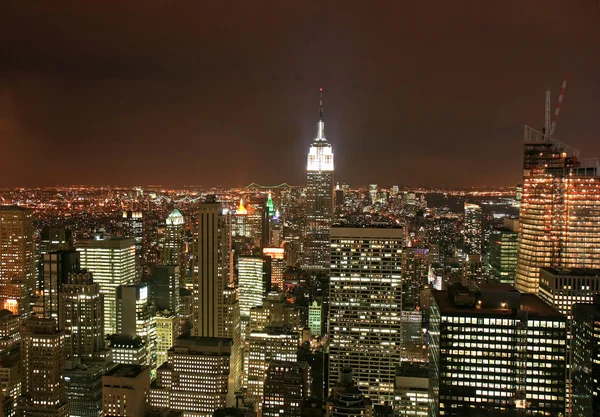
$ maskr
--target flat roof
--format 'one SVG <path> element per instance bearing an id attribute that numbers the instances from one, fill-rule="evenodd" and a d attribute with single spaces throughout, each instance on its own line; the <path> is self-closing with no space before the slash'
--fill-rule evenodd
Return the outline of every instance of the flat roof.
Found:
<path id="1" fill-rule="evenodd" d="M 133 364 L 120 364 L 115 367 L 107 372 L 105 376 L 121 377 L 134 378 L 141 374 L 145 370 L 146 366 L 137 365 Z"/>
<path id="2" fill-rule="evenodd" d="M 592 268 L 558 268 L 546 267 L 540 269 L 554 275 L 569 276 L 585 276 L 596 277 L 600 276 L 600 269 Z"/>
<path id="3" fill-rule="evenodd" d="M 456 307 L 449 296 L 448 291 L 433 290 L 432 293 L 436 303 L 443 314 L 470 315 L 494 315 L 509 316 L 513 315 L 513 309 L 493 308 L 488 307 L 484 308 L 479 308 L 475 305 L 471 307 L 469 306 L 462 306 Z M 535 294 L 520 293 L 520 310 L 526 310 L 531 315 L 542 317 L 552 317 L 558 319 L 566 320 L 566 317 L 553 307 L 546 303 Z"/>

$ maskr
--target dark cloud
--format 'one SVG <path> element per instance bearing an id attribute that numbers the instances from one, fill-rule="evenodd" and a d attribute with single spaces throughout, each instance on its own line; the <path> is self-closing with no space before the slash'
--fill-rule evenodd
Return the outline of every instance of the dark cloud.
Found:
<path id="1" fill-rule="evenodd" d="M 600 85 L 600 6 L 596 1 L 420 2 L 311 1 L 299 2 L 171 2 L 154 0 L 121 2 L 3 2 L 0 6 L 0 186 L 71 184 L 189 184 L 304 183 L 305 153 L 315 132 L 318 86 L 325 86 L 326 133 L 336 152 L 336 178 L 348 183 L 479 185 L 511 185 L 520 180 L 522 124 L 542 124 L 544 90 L 558 91 L 563 71 L 571 76 L 556 135 L 589 156 L 599 155 Z"/>

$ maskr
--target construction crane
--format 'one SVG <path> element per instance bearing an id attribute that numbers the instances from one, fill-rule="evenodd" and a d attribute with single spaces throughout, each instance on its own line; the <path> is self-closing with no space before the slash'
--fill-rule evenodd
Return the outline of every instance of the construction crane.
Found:
<path id="1" fill-rule="evenodd" d="M 551 104 L 550 91 L 546 91 L 545 102 L 545 116 L 544 131 L 547 137 L 553 137 L 556 127 L 556 125 L 562 104 L 564 100 L 564 96 L 566 88 L 568 75 L 569 74 L 565 73 L 563 79 L 552 119 L 551 118 Z"/>

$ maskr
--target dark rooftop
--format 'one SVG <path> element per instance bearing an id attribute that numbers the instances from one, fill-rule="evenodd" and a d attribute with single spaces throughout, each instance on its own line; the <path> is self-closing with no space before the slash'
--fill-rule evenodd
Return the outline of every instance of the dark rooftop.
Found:
<path id="1" fill-rule="evenodd" d="M 145 366 L 130 364 L 120 364 L 115 367 L 107 372 L 105 376 L 121 377 L 134 378 L 141 374 L 146 367 Z"/>
<path id="2" fill-rule="evenodd" d="M 600 269 L 584 268 L 557 268 L 547 267 L 542 269 L 554 275 L 573 276 L 592 276 L 596 277 L 600 276 Z"/>

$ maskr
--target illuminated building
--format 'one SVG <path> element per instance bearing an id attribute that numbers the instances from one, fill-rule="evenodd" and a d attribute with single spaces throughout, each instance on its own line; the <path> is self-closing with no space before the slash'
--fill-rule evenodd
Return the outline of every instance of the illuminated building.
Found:
<path id="1" fill-rule="evenodd" d="M 468 255 L 481 255 L 482 251 L 483 227 L 482 220 L 483 222 L 482 210 L 481 205 L 464 202 L 464 220 L 463 227 L 464 239 L 463 252 Z"/>
<path id="2" fill-rule="evenodd" d="M 322 331 L 322 304 L 315 300 L 309 305 L 308 314 L 308 325 L 313 335 L 317 336 L 321 336 L 323 332 Z"/>
<path id="3" fill-rule="evenodd" d="M 370 184 L 369 187 L 369 196 L 371 205 L 373 205 L 377 203 L 377 198 L 378 188 L 377 184 Z"/>
<path id="4" fill-rule="evenodd" d="M 427 360 L 427 352 L 424 348 L 423 327 L 423 310 L 417 310 L 407 311 L 405 310 L 401 312 L 402 344 L 402 359 L 412 361 L 422 361 Z"/>
<path id="5" fill-rule="evenodd" d="M 266 204 L 269 219 L 273 218 L 275 216 L 276 212 L 272 198 L 271 192 L 269 192 Z"/>
<path id="6" fill-rule="evenodd" d="M 320 107 L 320 112 L 316 137 L 313 141 L 308 154 L 307 165 L 306 210 L 306 225 L 303 248 L 304 254 L 304 268 L 313 271 L 328 271 L 330 267 L 329 249 L 330 231 L 333 219 L 333 186 L 334 158 L 332 147 L 327 141 L 324 135 L 324 126 L 322 100 L 322 90 L 321 88 Z"/>
<path id="7" fill-rule="evenodd" d="M 223 298 L 223 302 L 221 316 L 223 317 L 222 324 L 223 327 L 220 331 L 224 338 L 234 338 L 234 333 L 239 325 L 239 304 L 237 298 L 237 292 L 234 286 L 228 286 L 224 289 Z"/>
<path id="8" fill-rule="evenodd" d="M 471 289 L 473 289 L 477 283 L 485 282 L 486 277 L 484 274 L 484 267 L 483 263 L 481 259 L 481 255 L 466 255 L 462 262 L 461 284 Z"/>
<path id="9" fill-rule="evenodd" d="M 102 416 L 138 417 L 145 416 L 146 404 L 146 399 L 150 388 L 150 370 L 147 366 L 119 364 L 102 377 L 102 401 L 103 407 Z"/>
<path id="10" fill-rule="evenodd" d="M 293 362 L 271 361 L 267 369 L 264 387 L 264 393 L 262 413 L 262 417 L 302 417 L 304 409 L 304 401 L 308 399 L 309 395 L 309 389 L 310 371 L 307 362 Z"/>
<path id="11" fill-rule="evenodd" d="M 70 409 L 70 416 L 87 417 L 98 417 L 102 416 L 102 377 L 106 371 L 106 367 L 94 362 L 87 362 L 82 364 L 80 358 L 75 358 L 66 361 L 65 380 L 66 390 L 66 394 Z"/>
<path id="12" fill-rule="evenodd" d="M 117 287 L 117 334 L 141 338 L 147 349 L 147 358 L 144 364 L 150 365 L 152 370 L 156 368 L 156 332 L 155 311 L 154 307 L 149 301 L 148 295 L 149 290 L 146 285 L 130 285 Z"/>
<path id="13" fill-rule="evenodd" d="M 297 362 L 298 356 L 299 334 L 287 328 L 279 327 L 270 327 L 260 331 L 250 331 L 247 340 L 248 349 L 244 359 L 245 383 L 249 397 L 253 399 L 259 409 L 263 398 L 264 391 L 263 391 L 266 372 L 270 362 L 276 360 L 280 361 Z"/>
<path id="14" fill-rule="evenodd" d="M 422 290 L 427 283 L 430 263 L 429 249 L 425 247 L 415 246 L 410 247 L 404 247 L 402 254 L 402 281 L 403 289 L 402 310 L 413 310 L 420 305 L 420 295 Z"/>
<path id="15" fill-rule="evenodd" d="M 113 361 L 118 364 L 148 366 L 149 364 L 148 345 L 139 337 L 134 338 L 130 336 L 116 334 L 108 337 L 109 343 L 109 347 L 112 353 Z"/>
<path id="16" fill-rule="evenodd" d="M 516 288 L 525 292 L 539 292 L 539 270 L 544 267 L 567 268 L 598 268 L 600 264 L 600 181 L 598 160 L 578 161 L 579 152 L 526 126 L 525 132 L 524 161 L 524 177 L 520 215 L 519 242 L 516 275 Z"/>
<path id="17" fill-rule="evenodd" d="M 158 312 L 155 319 L 156 325 L 156 366 L 157 368 L 167 361 L 168 350 L 172 348 L 175 342 L 175 340 L 180 334 L 180 327 L 179 318 L 176 316 L 167 312 L 165 313 Z"/>
<path id="18" fill-rule="evenodd" d="M 373 402 L 392 401 L 395 375 L 395 366 L 400 362 L 402 335 L 401 329 L 402 291 L 401 266 L 405 236 L 404 229 L 399 227 L 388 227 L 350 228 L 334 227 L 331 231 L 331 273 L 329 295 L 329 326 L 330 342 L 329 385 L 333 386 L 341 368 L 349 367 L 354 370 L 358 386 Z"/>
<path id="19" fill-rule="evenodd" d="M 142 263 L 144 257 L 142 252 L 143 248 L 143 213 L 140 211 L 123 211 L 122 217 L 125 224 L 125 233 L 126 237 L 134 238 L 135 242 L 136 255 L 138 259 L 138 262 Z"/>
<path id="20" fill-rule="evenodd" d="M 136 281 L 135 260 L 135 242 L 133 238 L 121 238 L 105 239 L 99 234 L 92 240 L 79 240 L 77 250 L 79 252 L 81 268 L 88 270 L 93 274 L 94 281 L 100 285 L 100 292 L 104 297 L 104 323 L 106 335 L 114 334 L 117 330 L 117 309 L 116 290 L 119 285 L 131 285 Z"/>
<path id="21" fill-rule="evenodd" d="M 270 288 L 269 265 L 270 258 L 257 256 L 241 256 L 238 260 L 238 300 L 240 308 L 240 315 L 242 319 L 248 320 L 250 312 L 250 308 L 262 305 L 263 299 Z"/>
<path id="22" fill-rule="evenodd" d="M 269 230 L 270 226 L 270 221 L 269 210 L 267 206 L 267 201 L 260 199 L 261 200 L 247 201 L 245 207 L 247 212 L 245 215 L 245 230 L 246 236 L 252 239 L 254 243 L 254 247 L 259 247 L 261 248 L 269 246 L 270 234 Z"/>
<path id="23" fill-rule="evenodd" d="M 39 250 L 41 254 L 58 251 L 68 251 L 73 249 L 72 234 L 70 230 L 63 228 L 44 226 L 40 233 L 40 243 Z"/>
<path id="24" fill-rule="evenodd" d="M 588 304 L 593 303 L 595 294 L 600 294 L 600 269 L 568 268 L 570 269 L 543 268 L 540 270 L 539 291 L 539 296 L 545 301 L 566 316 L 572 316 L 572 306 L 577 303 Z"/>
<path id="25" fill-rule="evenodd" d="M 571 366 L 572 374 L 573 404 L 571 417 L 600 417 L 600 299 L 596 296 L 593 304 L 577 304 L 573 306 L 573 338 L 571 342 L 572 360 Z"/>
<path id="26" fill-rule="evenodd" d="M 514 285 L 515 279 L 517 259 L 518 241 L 518 220 L 505 218 L 503 227 L 493 231 L 491 236 L 489 250 L 489 255 L 488 259 L 489 263 L 490 276 L 495 282 L 500 283 Z"/>
<path id="27" fill-rule="evenodd" d="M 243 199 L 240 197 L 240 202 L 238 207 L 232 218 L 232 235 L 235 237 L 250 237 L 247 228 L 247 216 L 248 212 L 244 205 Z"/>
<path id="28" fill-rule="evenodd" d="M 429 397 L 428 393 L 429 381 L 429 371 L 427 363 L 421 362 L 402 362 L 398 367 L 395 380 L 394 399 L 393 405 L 395 413 L 395 416 L 404 417 L 412 416 L 417 417 L 424 417 L 428 415 L 429 409 Z"/>
<path id="29" fill-rule="evenodd" d="M 287 264 L 285 260 L 285 252 L 284 248 L 263 248 L 263 255 L 271 258 L 270 266 L 271 284 L 272 287 L 277 287 L 283 291 L 283 286 L 285 274 L 287 268 Z"/>
<path id="30" fill-rule="evenodd" d="M 178 286 L 183 283 L 187 269 L 184 254 L 185 250 L 184 233 L 185 224 L 184 219 L 179 210 L 175 209 L 169 214 L 166 220 L 165 237 L 162 260 L 164 265 L 178 265 L 180 276 L 178 282 Z"/>
<path id="31" fill-rule="evenodd" d="M 221 337 L 224 317 L 222 317 L 224 300 L 224 291 L 229 281 L 229 263 L 231 248 L 231 222 L 229 214 L 224 212 L 222 205 L 216 201 L 214 196 L 210 196 L 199 206 L 198 221 L 198 236 L 196 262 L 194 273 L 194 281 L 193 286 L 195 311 L 192 334 L 196 336 L 209 337 Z"/>
<path id="32" fill-rule="evenodd" d="M 353 372 L 351 368 L 345 366 L 339 369 L 336 383 L 332 386 L 331 393 L 326 404 L 325 417 L 365 416 L 369 417 L 373 415 L 373 410 L 371 401 L 364 396 L 353 377 Z"/>
<path id="33" fill-rule="evenodd" d="M 303 326 L 303 321 L 301 311 L 298 307 L 285 301 L 281 293 L 272 292 L 268 294 L 261 306 L 251 307 L 250 312 L 248 326 L 249 331 L 261 331 L 268 327 L 285 327 L 298 332 Z"/>
<path id="34" fill-rule="evenodd" d="M 508 284 L 479 284 L 475 293 L 460 285 L 450 285 L 448 291 L 433 291 L 430 320 L 430 416 L 461 416 L 474 411 L 522 412 L 528 415 L 560 416 L 565 414 L 566 384 L 566 317 L 533 294 L 521 293 Z"/>
<path id="35" fill-rule="evenodd" d="M 4 354 L 0 356 L 0 374 L 2 398 L 1 404 L 5 417 L 14 417 L 17 405 L 17 400 L 21 394 L 22 386 L 22 368 L 21 359 L 18 349 L 13 354 Z"/>
<path id="36" fill-rule="evenodd" d="M 63 284 L 67 283 L 69 274 L 80 272 L 80 262 L 79 253 L 73 250 L 62 250 L 48 253 L 42 254 L 40 268 L 42 275 L 43 303 L 43 317 L 50 318 L 59 319 L 59 294 Z"/>
<path id="37" fill-rule="evenodd" d="M 226 406 L 229 387 L 230 364 L 232 352 L 232 340 L 227 338 L 213 338 L 191 337 L 177 339 L 174 346 L 168 351 L 168 360 L 158 370 L 157 374 L 156 385 L 151 388 L 149 401 L 151 406 L 183 411 L 189 416 L 211 416 L 215 410 Z"/>
<path id="38" fill-rule="evenodd" d="M 153 265 L 151 269 L 154 301 L 157 310 L 167 310 L 175 314 L 180 314 L 180 270 L 178 265 Z"/>
<path id="39" fill-rule="evenodd" d="M 0 206 L 0 308 L 9 310 L 23 318 L 29 317 L 31 308 L 31 297 L 36 286 L 35 252 L 33 218 L 33 212 L 29 209 L 16 206 Z"/>
<path id="40" fill-rule="evenodd" d="M 21 357 L 23 372 L 22 394 L 18 399 L 17 414 L 24 416 L 32 416 L 37 415 L 42 416 L 69 417 L 69 405 L 67 401 L 64 377 L 65 369 L 65 331 L 57 331 L 55 319 L 35 319 L 31 318 L 24 322 L 21 334 Z"/>
<path id="41" fill-rule="evenodd" d="M 13 351 L 19 344 L 20 340 L 19 317 L 8 310 L 0 310 L 0 355 L 3 355 Z"/>
<path id="42" fill-rule="evenodd" d="M 68 282 L 62 285 L 59 295 L 59 311 L 58 326 L 60 330 L 65 330 L 65 347 L 67 358 L 76 357 L 86 359 L 93 359 L 105 348 L 104 341 L 104 321 L 103 298 L 98 284 L 93 282 L 91 272 L 69 274 Z"/>

